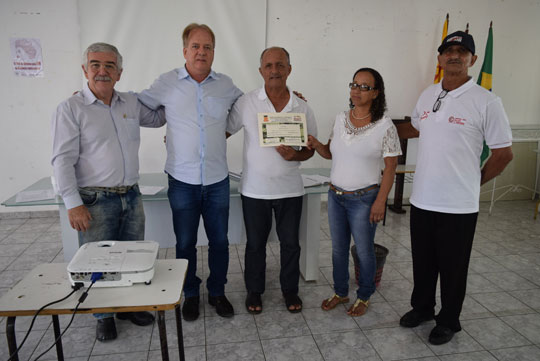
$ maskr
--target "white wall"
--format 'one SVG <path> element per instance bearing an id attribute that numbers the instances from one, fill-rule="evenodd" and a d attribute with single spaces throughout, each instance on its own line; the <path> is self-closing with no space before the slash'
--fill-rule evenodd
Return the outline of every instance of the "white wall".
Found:
<path id="1" fill-rule="evenodd" d="M 203 0 L 192 2 L 185 0 L 94 0 L 90 2 L 82 0 L 3 0 L 0 4 L 0 30 L 5 45 L 0 48 L 0 69 L 3 81 L 0 85 L 0 107 L 3 117 L 0 127 L 0 202 L 5 200 L 41 178 L 52 175 L 50 160 L 51 153 L 50 118 L 57 105 L 82 86 L 84 79 L 81 68 L 81 53 L 91 42 L 104 41 L 116 45 L 124 57 L 124 72 L 116 88 L 121 91 L 139 91 L 147 87 L 162 73 L 183 65 L 181 34 L 184 27 L 191 22 L 207 23 L 216 32 L 216 52 L 213 69 L 231 76 L 238 87 L 247 90 L 259 86 L 258 64 L 259 54 L 264 48 L 266 28 L 266 0 L 237 0 L 231 1 Z M 23 37 L 40 38 L 43 50 L 44 78 L 27 78 L 15 76 L 11 69 L 9 37 Z M 166 154 L 163 139 L 165 128 L 159 129 L 143 129 L 140 153 L 140 172 L 163 172 Z M 242 138 L 236 137 L 229 145 L 230 164 L 241 168 Z M 0 207 L 0 212 L 26 211 L 38 209 L 34 207 Z M 57 207 L 39 207 L 41 211 Z"/>
<path id="2" fill-rule="evenodd" d="M 81 86 L 79 29 L 77 3 L 71 0 L 11 0 L 0 2 L 0 96 L 0 201 L 3 201 L 41 178 L 52 174 L 50 163 L 51 150 L 50 119 L 56 106 Z M 15 76 L 12 70 L 9 43 L 10 37 L 19 37 L 40 38 L 43 51 L 44 78 L 33 78 Z M 0 207 L 0 212 L 21 211 L 30 209 Z"/>
<path id="3" fill-rule="evenodd" d="M 114 0 L 95 0 L 91 1 L 79 0 L 79 13 L 81 28 L 81 43 L 84 48 L 95 41 L 104 41 L 116 45 L 124 58 L 124 69 L 121 79 L 116 88 L 121 91 L 140 91 L 148 87 L 160 74 L 184 65 L 181 35 L 185 26 L 192 22 L 209 24 L 216 36 L 216 45 L 213 69 L 231 76 L 235 84 L 244 91 L 259 86 L 259 75 L 257 70 L 260 51 L 264 50 L 266 26 L 266 0 L 199 0 L 195 2 L 186 0 Z M 165 164 L 166 154 L 163 138 L 165 131 L 165 126 L 161 130 L 141 128 L 140 172 L 162 172 Z M 230 166 L 241 170 L 242 156 L 242 137 L 235 136 L 228 143 L 228 156 Z M 97 17 L 104 26 L 100 27 L 94 26 Z M 108 12 L 103 12 L 103 8 L 110 8 Z M 110 9 L 112 3 L 117 6 Z"/>
<path id="4" fill-rule="evenodd" d="M 303 92 L 314 110 L 318 123 L 321 140 L 327 140 L 336 114 L 347 107 L 348 91 L 347 85 L 358 68 L 368 66 L 377 69 L 385 79 L 388 113 L 392 118 L 400 118 L 411 113 L 421 91 L 432 83 L 436 65 L 437 48 L 441 40 L 442 27 L 446 14 L 450 13 L 449 32 L 464 30 L 468 22 L 475 41 L 479 59 L 469 74 L 477 78 L 482 64 L 490 20 L 494 25 L 493 91 L 501 97 L 512 124 L 540 124 L 540 40 L 540 1 L 468 0 L 383 0 L 375 1 L 343 0 L 334 2 L 321 0 L 270 0 L 268 7 L 268 45 L 282 45 L 290 51 L 293 70 L 289 82 L 293 88 Z M 408 163 L 415 163 L 416 148 L 414 140 L 410 142 Z M 330 164 L 316 155 L 306 165 L 319 166 Z"/>
<path id="5" fill-rule="evenodd" d="M 258 34 L 261 30 L 269 45 L 283 46 L 290 51 L 293 71 L 289 81 L 292 88 L 303 92 L 316 114 L 321 139 L 326 140 L 336 113 L 347 106 L 348 83 L 357 67 L 370 66 L 380 71 L 386 82 L 389 116 L 399 118 L 410 114 L 420 92 L 433 81 L 437 49 L 446 12 L 450 14 L 449 32 L 464 29 L 467 21 L 475 38 L 479 60 L 469 73 L 477 78 L 483 58 L 489 23 L 494 21 L 494 92 L 501 96 L 512 124 L 540 124 L 540 40 L 540 0 L 381 0 L 377 1 L 357 0 L 266 0 L 249 1 L 217 0 L 185 3 L 173 0 L 147 2 L 139 0 L 79 2 L 80 10 L 73 0 L 5 0 L 0 3 L 0 77 L 0 108 L 3 117 L 0 123 L 0 201 L 4 200 L 42 177 L 50 175 L 50 117 L 57 104 L 81 87 L 80 52 L 91 41 L 103 40 L 115 43 L 125 55 L 125 71 L 118 88 L 138 90 L 146 86 L 160 73 L 183 64 L 178 39 L 182 28 L 190 21 L 209 22 L 216 32 L 217 42 L 215 69 L 230 75 L 242 89 L 248 90 L 262 84 L 257 71 L 259 54 L 265 44 Z M 10 64 L 9 37 L 33 37 L 42 39 L 45 78 L 14 77 Z M 144 130 L 141 148 L 141 170 L 146 172 L 162 170 L 165 155 L 158 130 Z M 229 161 L 233 163 L 240 158 L 241 136 L 230 142 Z M 328 162 L 315 155 L 305 166 L 329 166 Z M 147 36 L 158 25 L 165 28 L 156 39 L 148 40 Z M 248 52 L 240 54 L 231 49 L 245 45 Z M 409 154 L 409 162 L 414 162 L 414 141 Z M 250 21 L 238 30 L 239 21 Z M 15 211 L 1 206 L 0 212 Z M 39 15 L 22 14 L 39 11 Z M 157 62 L 162 66 L 145 66 Z"/>

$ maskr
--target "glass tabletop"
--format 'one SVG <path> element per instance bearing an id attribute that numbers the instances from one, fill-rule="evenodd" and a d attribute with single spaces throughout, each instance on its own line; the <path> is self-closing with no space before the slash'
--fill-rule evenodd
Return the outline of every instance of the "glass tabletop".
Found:
<path id="1" fill-rule="evenodd" d="M 168 199 L 167 196 L 168 182 L 166 173 L 142 173 L 138 182 L 140 186 L 156 186 L 163 187 L 160 191 L 155 194 L 142 196 L 143 201 L 164 201 Z M 63 205 L 63 202 L 60 196 L 50 199 L 26 202 L 16 202 L 16 194 L 0 204 L 8 207 L 25 206 Z M 52 185 L 50 177 L 44 177 L 22 191 L 52 190 Z M 299 170 L 304 174 L 311 175 L 316 174 L 324 176 L 329 176 L 331 170 L 327 168 L 307 168 Z M 328 189 L 327 185 L 305 187 L 306 194 L 319 194 L 326 193 Z M 239 181 L 230 176 L 230 191 L 231 197 L 236 197 L 240 196 L 238 191 Z"/>

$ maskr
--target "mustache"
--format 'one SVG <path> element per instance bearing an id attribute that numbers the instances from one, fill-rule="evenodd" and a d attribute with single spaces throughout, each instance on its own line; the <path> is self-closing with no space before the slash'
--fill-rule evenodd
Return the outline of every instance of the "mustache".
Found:
<path id="1" fill-rule="evenodd" d="M 96 81 L 112 81 L 112 78 L 108 76 L 97 76 L 93 79 Z"/>
<path id="2" fill-rule="evenodd" d="M 450 60 L 446 63 L 451 64 L 460 64 L 463 63 L 459 60 Z"/>

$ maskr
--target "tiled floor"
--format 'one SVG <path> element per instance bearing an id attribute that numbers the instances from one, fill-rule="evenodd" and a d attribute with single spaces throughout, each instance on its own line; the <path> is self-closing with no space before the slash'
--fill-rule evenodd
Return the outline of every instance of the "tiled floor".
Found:
<path id="1" fill-rule="evenodd" d="M 435 347 L 426 342 L 434 321 L 413 329 L 400 328 L 398 318 L 409 309 L 412 279 L 408 215 L 389 214 L 386 226 L 378 228 L 376 241 L 390 250 L 380 286 L 366 315 L 356 318 L 347 317 L 345 305 L 328 312 L 319 309 L 322 299 L 332 294 L 331 246 L 324 204 L 321 228 L 320 274 L 317 282 L 301 282 L 300 294 L 304 301 L 304 310 L 297 315 L 286 312 L 280 292 L 278 274 L 279 244 L 268 245 L 267 290 L 263 297 L 264 313 L 254 316 L 247 313 L 244 304 L 245 293 L 242 277 L 244 246 L 231 246 L 230 272 L 228 276 L 227 295 L 235 306 L 236 316 L 230 319 L 219 318 L 213 309 L 203 302 L 201 317 L 195 322 L 183 322 L 187 360 L 422 360 L 475 360 L 540 360 L 540 220 L 533 221 L 534 202 L 530 201 L 498 202 L 491 217 L 487 215 L 487 204 L 482 204 L 471 262 L 467 295 L 462 314 L 462 330 L 449 344 Z M 0 293 L 4 293 L 36 265 L 45 262 L 63 262 L 58 218 L 31 218 L 21 219 L 0 219 Z M 89 315 L 78 315 L 63 341 L 65 355 L 68 360 L 161 360 L 157 327 L 135 327 L 127 321 L 117 321 L 119 339 L 105 344 L 94 341 L 95 321 Z M 21 360 L 33 359 L 53 342 L 50 317 L 39 317 L 21 353 Z M 173 360 L 178 358 L 173 323 L 168 323 L 169 343 Z M 3 319 L 0 323 L 0 359 L 8 359 Z M 17 339 L 21 340 L 29 324 L 29 317 L 17 318 Z M 199 273 L 203 279 L 207 273 L 206 250 L 199 252 L 200 262 Z M 175 251 L 162 249 L 160 258 L 173 256 Z M 56 359 L 50 351 L 43 359 Z M 62 327 L 68 323 L 66 316 L 62 321 Z"/>

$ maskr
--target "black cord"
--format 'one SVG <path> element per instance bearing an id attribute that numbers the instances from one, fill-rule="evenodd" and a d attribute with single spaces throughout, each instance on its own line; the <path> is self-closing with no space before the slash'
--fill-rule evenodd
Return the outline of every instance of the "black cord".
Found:
<path id="1" fill-rule="evenodd" d="M 75 315 L 76 314 L 81 303 L 80 301 L 79 301 L 74 310 L 71 318 L 70 321 L 63 332 L 57 337 L 53 344 L 37 357 L 33 360 L 35 361 L 42 357 L 44 355 L 56 345 L 57 343 L 62 337 L 71 325 L 74 319 Z"/>
<path id="2" fill-rule="evenodd" d="M 36 361 L 39 359 L 55 346 L 69 328 L 71 325 L 74 319 L 76 313 L 81 303 L 83 303 L 86 298 L 88 295 L 88 293 L 94 284 L 97 280 L 97 279 L 101 278 L 101 273 L 99 276 L 95 277 L 93 273 L 92 278 L 92 282 L 88 288 L 80 297 L 71 317 L 70 321 L 64 330 L 55 340 L 53 344 L 33 360 Z"/>
<path id="3" fill-rule="evenodd" d="M 54 304 L 59 303 L 65 300 L 70 297 L 70 296 L 84 286 L 83 285 L 82 283 L 76 283 L 73 287 L 73 291 L 71 291 L 68 295 L 63 298 L 49 303 L 41 307 L 34 315 L 28 330 L 23 340 L 13 354 L 12 353 L 7 361 L 11 361 L 15 355 L 19 352 L 22 347 L 27 339 L 31 331 L 35 321 L 38 315 L 46 308 Z"/>

